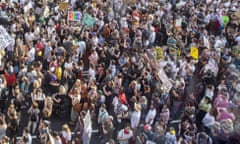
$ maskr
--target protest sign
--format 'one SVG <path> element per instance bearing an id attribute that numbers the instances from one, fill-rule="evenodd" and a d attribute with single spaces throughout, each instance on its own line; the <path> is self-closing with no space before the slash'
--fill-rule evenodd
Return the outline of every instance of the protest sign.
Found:
<path id="1" fill-rule="evenodd" d="M 3 26 L 0 26 L 0 48 L 3 49 L 4 49 L 9 46 L 14 44 L 14 39 L 11 37 Z"/>
<path id="2" fill-rule="evenodd" d="M 88 111 L 85 116 L 83 120 L 84 124 L 84 128 L 87 132 L 89 129 L 92 129 L 92 124 L 90 111 L 88 109 Z"/>
<path id="3" fill-rule="evenodd" d="M 123 2 L 127 5 L 135 4 L 136 2 L 136 0 L 123 0 Z"/>
<path id="4" fill-rule="evenodd" d="M 162 48 L 158 47 L 156 49 L 156 59 L 158 60 L 163 58 L 164 57 Z"/>
<path id="5" fill-rule="evenodd" d="M 214 76 L 217 76 L 219 68 L 218 69 L 218 64 L 216 60 L 212 58 L 210 58 L 208 62 L 205 66 L 205 73 L 207 70 L 211 70 L 214 74 Z"/>
<path id="6" fill-rule="evenodd" d="M 80 21 L 82 16 L 81 12 L 77 11 L 69 11 L 68 14 L 68 20 L 71 21 Z"/>
<path id="7" fill-rule="evenodd" d="M 194 59 L 198 60 L 198 48 L 193 46 L 191 46 L 190 50 L 190 54 Z"/>
<path id="8" fill-rule="evenodd" d="M 163 69 L 152 56 L 150 52 L 151 51 L 147 51 L 146 55 L 145 53 L 144 55 L 144 59 L 145 57 L 146 62 L 150 63 L 151 67 L 156 71 L 156 75 L 158 78 L 158 79 L 162 84 L 162 88 L 167 92 L 169 92 L 173 86 L 172 82 L 170 80 Z"/>
<path id="9" fill-rule="evenodd" d="M 159 68 L 157 74 L 158 77 L 162 84 L 163 89 L 167 90 L 165 91 L 168 92 L 171 90 L 171 89 L 173 85 L 172 84 L 165 72 L 162 68 Z"/>
<path id="10" fill-rule="evenodd" d="M 68 10 L 69 6 L 70 7 L 68 2 L 60 2 L 58 6 L 59 11 L 60 10 L 64 10 L 62 11 L 67 10 Z"/>
<path id="11" fill-rule="evenodd" d="M 29 2 L 28 3 L 28 4 L 24 6 L 24 7 L 23 10 L 24 8 L 24 13 L 27 13 L 33 6 L 31 1 Z"/>
<path id="12" fill-rule="evenodd" d="M 177 20 L 176 18 L 175 25 L 176 29 L 180 31 L 182 26 L 182 18 L 178 18 Z"/>
<path id="13" fill-rule="evenodd" d="M 94 18 L 90 15 L 86 13 L 86 15 L 85 13 L 82 19 L 82 23 L 90 27 L 94 27 L 93 26 L 96 20 L 94 19 L 96 18 Z"/>

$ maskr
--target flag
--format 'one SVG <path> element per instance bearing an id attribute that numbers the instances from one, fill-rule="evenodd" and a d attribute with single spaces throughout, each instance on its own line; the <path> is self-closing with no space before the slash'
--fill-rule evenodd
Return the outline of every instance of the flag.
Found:
<path id="1" fill-rule="evenodd" d="M 82 17 L 81 12 L 75 11 L 69 11 L 68 14 L 68 20 L 71 21 L 80 21 L 81 19 L 81 15 Z"/>
<path id="2" fill-rule="evenodd" d="M 198 60 L 198 48 L 193 46 L 191 46 L 190 50 L 190 54 L 193 58 Z"/>

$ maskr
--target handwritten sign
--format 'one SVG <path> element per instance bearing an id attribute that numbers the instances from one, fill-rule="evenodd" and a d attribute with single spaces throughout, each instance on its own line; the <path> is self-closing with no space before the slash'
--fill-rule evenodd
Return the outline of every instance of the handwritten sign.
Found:
<path id="1" fill-rule="evenodd" d="M 165 72 L 162 68 L 159 68 L 158 71 L 157 75 L 160 80 L 161 81 L 163 85 L 162 86 L 164 90 L 165 88 L 166 92 L 169 92 L 173 86 L 171 82 Z"/>
<path id="2" fill-rule="evenodd" d="M 123 2 L 127 5 L 135 4 L 136 2 L 136 0 L 123 0 Z"/>
<path id="3" fill-rule="evenodd" d="M 82 23 L 90 27 L 93 27 L 94 24 L 96 20 L 95 21 L 95 17 L 94 19 L 91 15 L 88 14 L 84 14 L 83 18 L 82 19 Z"/>
<path id="4" fill-rule="evenodd" d="M 68 2 L 60 2 L 58 6 L 59 11 L 60 10 L 64 10 L 62 11 L 67 10 L 68 10 L 70 6 L 69 6 Z"/>

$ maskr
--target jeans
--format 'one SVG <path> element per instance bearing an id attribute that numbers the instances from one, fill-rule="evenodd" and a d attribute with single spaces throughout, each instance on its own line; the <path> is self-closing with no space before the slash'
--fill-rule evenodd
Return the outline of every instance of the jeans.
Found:
<path id="1" fill-rule="evenodd" d="M 37 121 L 33 121 L 29 120 L 28 125 L 28 129 L 33 131 L 31 131 L 32 133 L 33 134 L 34 134 L 36 130 L 37 126 Z M 32 128 L 32 129 L 31 130 L 31 128 Z"/>

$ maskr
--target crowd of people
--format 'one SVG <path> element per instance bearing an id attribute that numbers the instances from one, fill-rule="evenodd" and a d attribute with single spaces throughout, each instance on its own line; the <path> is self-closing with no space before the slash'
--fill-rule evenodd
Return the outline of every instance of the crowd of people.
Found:
<path id="1" fill-rule="evenodd" d="M 34 144 L 32 135 L 36 135 L 41 144 L 88 144 L 93 143 L 93 129 L 99 130 L 96 137 L 100 144 L 218 144 L 231 144 L 238 143 L 240 132 L 240 81 L 239 77 L 240 55 L 240 0 L 111 0 L 70 0 L 64 3 L 64 8 L 59 6 L 63 2 L 59 0 L 1 0 L 0 14 L 5 28 L 14 41 L 6 47 L 1 47 L 0 52 L 0 144 Z M 68 17 L 68 11 L 80 12 L 82 16 L 88 14 L 95 19 L 94 25 L 90 26 L 78 21 L 70 21 Z M 60 132 L 51 128 L 54 123 L 50 118 L 65 119 L 66 109 L 70 109 L 70 120 L 63 125 Z M 28 125 L 22 125 L 21 119 L 28 119 Z M 20 127 L 23 127 L 20 138 L 17 139 Z M 27 115 L 23 115 L 23 110 L 27 108 Z M 90 115 L 90 121 L 86 122 L 86 117 Z"/>

